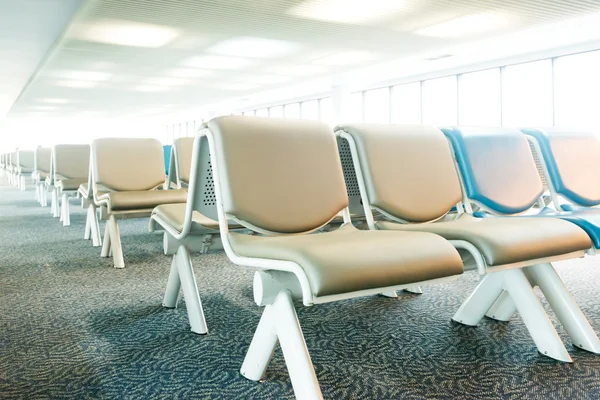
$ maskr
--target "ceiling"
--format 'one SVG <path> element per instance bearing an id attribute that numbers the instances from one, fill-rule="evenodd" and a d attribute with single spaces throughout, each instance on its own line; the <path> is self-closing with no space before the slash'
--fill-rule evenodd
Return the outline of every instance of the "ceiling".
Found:
<path id="1" fill-rule="evenodd" d="M 446 49 L 538 26 L 543 26 L 600 12 L 600 0 L 244 0 L 88 0 L 74 16 L 63 36 L 60 28 L 52 37 L 58 40 L 48 57 L 40 57 L 36 70 L 23 69 L 18 61 L 12 68 L 12 73 L 30 74 L 27 79 L 19 81 L 19 96 L 7 115 L 12 118 L 68 117 L 138 117 L 158 115 L 220 102 L 318 80 L 333 82 L 350 71 L 365 70 L 376 65 L 387 65 L 426 53 L 434 57 L 444 55 Z M 55 11 L 29 8 L 40 19 L 55 15 Z M 26 49 L 20 46 L 3 59 L 17 60 Z M 77 5 L 77 0 L 39 0 L 38 2 Z M 0 69 L 0 86 L 10 75 Z M 18 0 L 30 3 L 34 0 Z"/>

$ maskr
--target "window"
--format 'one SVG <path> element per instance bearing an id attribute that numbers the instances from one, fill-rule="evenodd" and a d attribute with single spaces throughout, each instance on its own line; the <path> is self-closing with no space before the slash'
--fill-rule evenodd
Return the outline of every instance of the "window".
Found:
<path id="1" fill-rule="evenodd" d="M 261 117 L 268 117 L 269 115 L 268 109 L 266 108 L 262 108 L 264 109 L 257 109 L 255 113 L 256 116 Z"/>
<path id="2" fill-rule="evenodd" d="M 511 127 L 530 126 L 552 126 L 553 121 L 552 114 L 552 60 L 543 60 L 534 62 L 505 67 L 502 79 L 502 99 L 503 125 Z"/>
<path id="3" fill-rule="evenodd" d="M 364 121 L 368 123 L 390 123 L 390 98 L 389 87 L 377 89 L 364 92 Z"/>
<path id="4" fill-rule="evenodd" d="M 334 124 L 332 113 L 332 99 L 330 98 L 324 98 L 319 101 L 320 115 L 320 120 L 327 123 L 331 126 L 335 125 Z"/>
<path id="5" fill-rule="evenodd" d="M 243 112 L 242 115 L 247 116 L 254 116 L 254 111 L 245 111 L 247 112 Z"/>
<path id="6" fill-rule="evenodd" d="M 600 51 L 594 51 L 560 58 L 556 59 L 554 75 L 555 81 L 555 125 L 564 127 L 589 128 L 598 129 L 600 125 Z"/>
<path id="7" fill-rule="evenodd" d="M 285 118 L 293 118 L 297 119 L 300 118 L 300 104 L 298 103 L 291 103 L 293 104 L 288 104 L 284 106 L 284 114 Z"/>
<path id="8" fill-rule="evenodd" d="M 457 76 L 450 76 L 441 78 L 425 81 L 423 85 L 423 123 L 440 126 L 447 125 L 457 125 Z"/>
<path id="9" fill-rule="evenodd" d="M 319 119 L 319 107 L 318 100 L 312 100 L 310 101 L 306 101 L 301 103 L 301 115 L 302 119 L 317 120 Z"/>
<path id="10" fill-rule="evenodd" d="M 391 118 L 393 123 L 406 124 L 421 124 L 421 86 L 420 82 L 415 82 L 413 83 L 399 85 L 392 88 L 391 96 L 392 106 L 392 114 Z"/>
<path id="11" fill-rule="evenodd" d="M 349 122 L 364 122 L 363 105 L 363 92 L 355 92 L 350 95 L 350 115 L 346 115 L 344 118 Z"/>
<path id="12" fill-rule="evenodd" d="M 499 68 L 464 74 L 459 77 L 459 121 L 460 125 L 490 126 L 501 126 L 501 97 L 500 70 Z"/>
<path id="13" fill-rule="evenodd" d="M 269 110 L 269 116 L 272 118 L 283 118 L 283 106 L 274 106 L 276 107 L 271 107 Z"/>

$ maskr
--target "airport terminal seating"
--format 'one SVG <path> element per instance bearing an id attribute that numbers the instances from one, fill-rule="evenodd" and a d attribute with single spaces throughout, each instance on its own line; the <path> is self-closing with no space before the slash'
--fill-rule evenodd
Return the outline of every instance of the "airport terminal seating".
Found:
<path id="1" fill-rule="evenodd" d="M 89 168 L 90 156 L 90 146 L 86 144 L 81 145 L 77 144 L 60 144 L 54 146 L 52 150 L 52 172 L 51 187 L 53 198 L 52 203 L 55 209 L 54 216 L 59 216 L 64 226 L 70 226 L 70 208 L 69 199 L 76 196 L 80 185 L 86 181 Z"/>
<path id="2" fill-rule="evenodd" d="M 590 238 L 576 226 L 554 218 L 478 218 L 462 210 L 476 198 L 484 204 L 489 204 L 513 214 L 530 208 L 541 195 L 541 183 L 531 156 L 519 157 L 518 149 L 530 152 L 526 140 L 514 143 L 510 138 L 491 148 L 486 147 L 487 140 L 478 141 L 476 134 L 473 146 L 468 146 L 470 159 L 458 157 L 460 163 L 468 165 L 469 170 L 484 172 L 485 178 L 474 180 L 468 175 L 463 180 L 466 185 L 481 184 L 473 191 L 462 191 L 461 178 L 454 165 L 452 150 L 443 132 L 431 126 L 409 125 L 348 124 L 336 127 L 337 135 L 347 140 L 351 148 L 368 226 L 374 230 L 411 232 L 420 231 L 436 233 L 450 241 L 461 253 L 466 269 L 476 269 L 484 277 L 474 291 L 465 301 L 453 317 L 455 321 L 468 325 L 477 325 L 501 296 L 509 298 L 518 311 L 537 347 L 541 353 L 561 361 L 572 361 L 531 286 L 534 282 L 540 287 L 576 345 L 593 352 L 600 351 L 600 341 L 553 269 L 551 262 L 584 256 L 591 246 Z M 498 146 L 515 154 L 510 166 L 523 171 L 519 174 L 511 171 L 501 174 L 493 170 L 498 164 L 494 162 L 495 152 Z M 452 220 L 444 219 L 455 204 L 460 212 Z M 370 210 L 376 210 L 386 218 L 382 221 L 374 221 Z M 492 200 L 486 202 L 476 194 L 483 193 Z M 456 134 L 453 138 L 459 137 L 471 145 L 470 140 Z"/>
<path id="3" fill-rule="evenodd" d="M 423 232 L 387 232 L 358 230 L 350 222 L 346 189 L 335 138 L 330 128 L 322 122 L 233 116 L 226 116 L 209 121 L 196 140 L 194 151 L 198 149 L 203 136 L 208 140 L 215 182 L 215 191 L 220 232 L 226 254 L 234 264 L 261 269 L 254 277 L 254 298 L 257 304 L 265 308 L 241 369 L 243 375 L 252 380 L 262 380 L 278 341 L 281 346 L 295 393 L 298 398 L 321 398 L 319 386 L 294 308 L 293 300 L 297 299 L 307 306 L 444 281 L 462 274 L 463 268 L 459 254 L 452 245 L 437 235 Z M 338 229 L 328 232 L 317 231 L 329 223 L 341 210 L 347 223 Z M 234 221 L 255 233 L 251 235 L 229 231 L 227 220 Z"/>
<path id="4" fill-rule="evenodd" d="M 162 190 L 165 180 L 163 148 L 159 141 L 155 139 L 135 138 L 104 138 L 94 140 L 91 145 L 92 151 L 93 198 L 95 203 L 100 209 L 100 218 L 107 221 L 102 246 L 101 257 L 107 257 L 112 254 L 115 268 L 125 268 L 120 236 L 117 219 L 149 217 L 155 207 L 161 204 L 186 203 L 187 194 L 186 190 Z"/>
<path id="5" fill-rule="evenodd" d="M 559 128 L 528 128 L 521 131 L 527 135 L 531 143 L 534 154 L 540 162 L 540 168 L 546 180 L 552 201 L 553 209 L 547 208 L 544 213 L 552 214 L 576 224 L 586 231 L 592 240 L 596 250 L 600 249 L 600 207 L 600 183 L 593 165 L 597 165 L 600 158 L 600 138 L 592 132 Z"/>
<path id="6" fill-rule="evenodd" d="M 17 155 L 17 151 L 14 151 L 8 154 L 8 168 L 7 168 L 9 179 L 9 183 L 15 186 L 17 186 L 16 177 L 16 169 Z"/>
<path id="7" fill-rule="evenodd" d="M 179 189 L 188 187 L 190 179 L 190 170 L 192 162 L 192 150 L 194 138 L 192 137 L 186 137 L 182 138 L 179 138 L 175 140 L 171 150 L 170 165 L 167 183 L 168 188 L 174 188 Z"/>
<path id="8" fill-rule="evenodd" d="M 47 206 L 47 191 L 45 187 L 45 182 L 51 171 L 51 163 L 52 159 L 51 157 L 52 149 L 49 147 L 36 147 L 34 154 L 34 169 L 32 176 L 35 185 L 36 193 L 36 198 L 43 208 Z"/>
<path id="9" fill-rule="evenodd" d="M 150 231 L 164 231 L 164 253 L 174 255 L 171 269 L 164 297 L 163 306 L 174 309 L 177 305 L 180 289 L 182 289 L 192 331 L 201 334 L 207 333 L 207 327 L 203 311 L 190 257 L 191 252 L 205 253 L 210 250 L 223 249 L 220 237 L 218 218 L 216 209 L 213 176 L 208 143 L 206 137 L 201 137 L 195 145 L 194 138 L 177 139 L 175 145 L 180 150 L 182 145 L 189 146 L 185 153 L 189 152 L 185 159 L 186 163 L 184 178 L 188 192 L 187 203 L 158 205 L 153 211 L 150 222 Z M 229 229 L 238 230 L 243 226 L 229 221 Z M 180 157 L 184 152 L 179 151 L 175 153 Z M 182 164 L 180 159 L 177 163 L 179 169 Z"/>
<path id="10" fill-rule="evenodd" d="M 163 152 L 165 168 L 165 176 L 168 176 L 169 172 L 170 164 L 171 150 L 172 146 L 170 145 L 164 145 L 163 148 Z"/>
<path id="11" fill-rule="evenodd" d="M 16 184 L 19 189 L 23 191 L 26 190 L 26 178 L 33 173 L 34 165 L 34 152 L 29 150 L 25 150 L 19 149 L 17 153 L 17 161 L 15 170 L 16 180 Z"/>

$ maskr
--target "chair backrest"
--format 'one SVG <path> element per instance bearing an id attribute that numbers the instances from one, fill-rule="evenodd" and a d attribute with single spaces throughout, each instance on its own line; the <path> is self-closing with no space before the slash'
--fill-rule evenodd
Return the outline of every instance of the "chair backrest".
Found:
<path id="1" fill-rule="evenodd" d="M 196 211 L 207 217 L 217 221 L 218 219 L 218 214 L 216 206 L 216 199 L 210 150 L 208 141 L 206 136 L 198 136 L 196 139 L 192 138 L 192 147 L 190 177 L 188 189 L 187 219 L 191 219 L 192 212 Z"/>
<path id="2" fill-rule="evenodd" d="M 94 192 L 98 191 L 97 186 L 100 185 L 109 190 L 118 191 L 135 191 L 152 190 L 164 184 L 165 177 L 164 172 L 164 160 L 162 144 L 157 140 L 149 138 L 101 138 L 93 141 L 91 146 L 92 150 L 92 164 L 94 180 Z"/>
<path id="3" fill-rule="evenodd" d="M 535 204 L 543 193 L 544 188 L 530 150 L 526 136 L 517 129 L 503 128 L 465 127 L 442 128 L 452 145 L 465 188 L 466 194 L 469 198 L 491 212 L 502 214 L 515 214 L 525 212 Z"/>
<path id="4" fill-rule="evenodd" d="M 534 139 L 539 145 L 540 152 L 543 158 L 548 171 L 548 178 L 557 194 L 562 196 L 572 203 L 583 206 L 595 206 L 600 204 L 600 182 L 596 168 L 600 168 L 600 139 L 595 133 L 557 128 L 539 128 L 537 129 L 522 129 L 522 132 Z"/>
<path id="5" fill-rule="evenodd" d="M 275 119 L 255 117 L 227 116 L 213 119 L 207 125 L 214 137 L 215 147 L 211 149 L 218 164 L 218 175 L 224 212 L 250 229 L 267 233 L 303 233 L 312 231 L 326 224 L 348 205 L 345 183 L 334 134 L 325 123 L 314 121 Z"/>
<path id="6" fill-rule="evenodd" d="M 10 157 L 10 164 L 13 168 L 14 167 L 18 166 L 17 162 L 18 158 L 17 156 L 18 152 L 19 151 L 13 151 L 15 152 L 11 152 Z"/>
<path id="7" fill-rule="evenodd" d="M 54 146 L 52 150 L 52 157 L 54 180 L 67 179 L 83 179 L 88 177 L 90 156 L 90 145 L 59 144 Z"/>
<path id="8" fill-rule="evenodd" d="M 35 149 L 34 160 L 34 170 L 46 173 L 50 173 L 51 167 L 52 158 L 51 157 L 52 149 L 48 147 L 38 147 Z"/>
<path id="9" fill-rule="evenodd" d="M 392 218 L 409 222 L 425 222 L 439 219 L 449 212 L 461 199 L 462 194 L 459 179 L 455 169 L 451 151 L 446 138 L 440 130 L 432 126 L 418 125 L 350 124 L 337 126 L 335 131 L 343 131 L 350 135 L 356 146 L 359 164 L 365 184 L 366 195 L 371 206 Z"/>
<path id="10" fill-rule="evenodd" d="M 177 138 L 174 143 L 175 152 L 174 150 L 177 184 L 179 185 L 183 184 L 188 185 L 190 181 L 190 171 L 192 163 L 192 156 L 194 137 L 185 137 L 183 138 Z"/>
<path id="11" fill-rule="evenodd" d="M 356 174 L 353 163 L 352 154 L 348 141 L 338 136 L 337 139 L 338 151 L 341 163 L 345 181 L 349 203 L 349 211 L 353 218 L 364 216 L 364 210 L 360 194 L 360 190 Z"/>
<path id="12" fill-rule="evenodd" d="M 171 152 L 172 146 L 168 145 L 164 145 L 163 148 L 163 152 L 165 168 L 165 175 L 169 175 L 170 164 Z"/>
<path id="13" fill-rule="evenodd" d="M 19 150 L 17 154 L 18 160 L 18 166 L 21 168 L 28 170 L 33 170 L 34 166 L 34 151 L 23 150 Z"/>

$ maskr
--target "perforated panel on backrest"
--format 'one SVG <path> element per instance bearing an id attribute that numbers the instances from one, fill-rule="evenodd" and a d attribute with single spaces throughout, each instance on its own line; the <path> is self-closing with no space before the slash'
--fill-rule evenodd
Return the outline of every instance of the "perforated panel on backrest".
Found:
<path id="1" fill-rule="evenodd" d="M 461 188 L 454 166 L 451 152 L 446 139 L 440 130 L 431 126 L 416 125 L 360 124 L 339 125 L 335 130 L 342 130 L 351 135 L 356 145 L 363 177 L 369 201 L 371 205 L 401 220 L 415 222 L 426 222 L 440 218 L 461 200 Z"/>
<path id="2" fill-rule="evenodd" d="M 219 160 L 220 178 L 224 211 L 249 224 L 263 230 L 284 233 L 300 233 L 316 229 L 327 223 L 340 211 L 348 205 L 348 200 L 335 137 L 331 129 L 325 123 L 314 121 L 232 116 L 214 118 L 207 124 L 215 137 L 215 156 Z"/>
<path id="3" fill-rule="evenodd" d="M 95 183 L 117 191 L 127 191 L 150 190 L 162 185 L 165 179 L 164 172 L 164 161 L 162 145 L 158 140 L 147 138 L 103 138 L 92 141 L 92 164 Z"/>
<path id="4" fill-rule="evenodd" d="M 352 158 L 350 147 L 346 139 L 339 137 L 337 137 L 338 150 L 344 176 L 349 203 L 349 211 L 353 217 L 359 217 L 364 216 L 364 210 L 361 199 L 359 186 Z"/>
<path id="5" fill-rule="evenodd" d="M 524 129 L 523 132 L 531 136 L 538 142 L 548 169 L 549 176 L 557 193 L 561 195 L 571 202 L 583 206 L 595 206 L 600 204 L 600 182 L 597 171 L 600 160 L 600 138 L 593 133 L 559 128 L 541 128 L 539 129 Z"/>
<path id="6" fill-rule="evenodd" d="M 194 210 L 214 220 L 218 220 L 218 216 L 216 206 L 216 200 L 214 187 L 213 172 L 208 143 L 206 136 L 201 136 L 196 140 L 200 140 L 199 149 L 197 156 L 197 167 L 194 182 L 190 182 L 189 191 L 190 189 L 190 198 L 193 198 L 193 204 Z M 193 158 L 191 167 L 195 164 Z M 195 144 L 196 143 L 192 143 L 192 151 Z M 193 172 L 190 169 L 190 178 Z"/>
<path id="7" fill-rule="evenodd" d="M 470 199 L 479 203 L 489 210 L 497 213 L 510 214 L 524 212 L 533 206 L 543 193 L 544 188 L 534 161 L 526 136 L 517 129 L 503 128 L 465 127 L 441 128 L 452 144 L 465 186 L 466 193 Z"/>
<path id="8" fill-rule="evenodd" d="M 542 155 L 538 155 L 538 154 L 533 143 L 531 142 L 529 143 L 531 152 L 535 162 L 538 173 L 543 184 L 544 190 L 547 190 L 548 186 L 547 185 L 546 179 L 543 168 L 541 160 Z"/>

